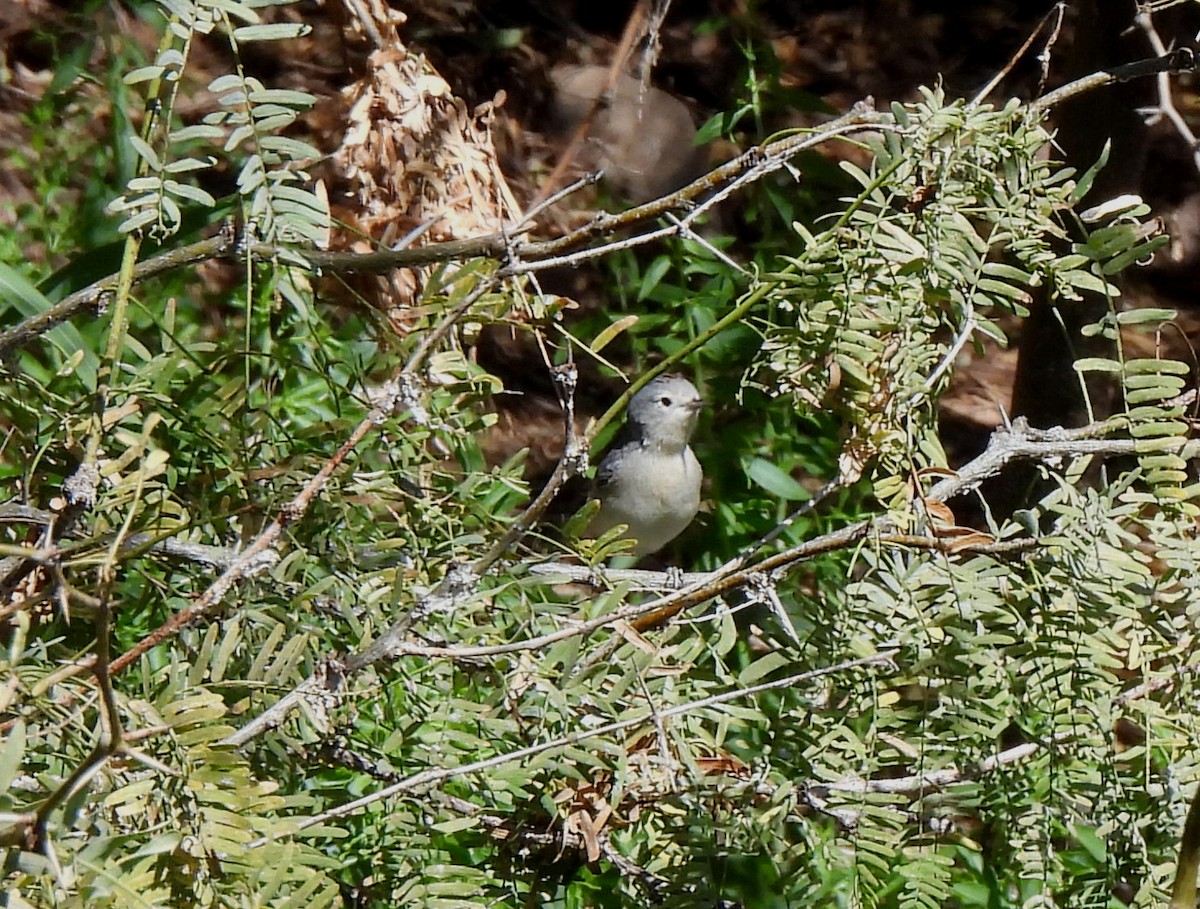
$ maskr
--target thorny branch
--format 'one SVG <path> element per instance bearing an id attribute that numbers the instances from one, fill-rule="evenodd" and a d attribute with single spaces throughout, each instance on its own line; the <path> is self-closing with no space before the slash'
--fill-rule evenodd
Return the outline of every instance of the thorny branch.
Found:
<path id="1" fill-rule="evenodd" d="M 1172 94 L 1170 75 L 1167 71 L 1156 75 L 1156 85 L 1158 97 L 1158 107 L 1145 112 L 1149 115 L 1148 122 L 1152 124 L 1160 117 L 1166 118 L 1192 151 L 1194 164 L 1200 172 L 1200 145 L 1195 134 L 1175 105 Z M 1155 53 L 1161 56 L 1168 56 L 1169 52 L 1154 24 L 1150 10 L 1142 8 L 1135 17 L 1134 24 L 1142 30 Z"/>
<path id="2" fill-rule="evenodd" d="M 993 433 L 984 452 L 953 475 L 935 484 L 925 496 L 928 501 L 943 502 L 974 489 L 984 480 L 999 473 L 1008 463 L 1020 459 L 1045 461 L 1057 458 L 1095 455 L 1106 457 L 1126 456 L 1136 453 L 1136 442 L 1131 439 L 1109 438 L 1115 428 L 1113 422 L 1098 422 L 1074 429 L 1061 428 L 1039 429 L 1030 427 L 1026 418 L 1018 417 L 1007 427 L 1001 427 Z"/>
<path id="3" fill-rule="evenodd" d="M 449 571 L 436 588 L 418 600 L 412 609 L 365 649 L 344 659 L 324 661 L 307 680 L 254 720 L 227 738 L 225 743 L 240 746 L 281 723 L 301 702 L 314 705 L 339 691 L 345 678 L 382 660 L 404 656 L 472 660 L 543 649 L 555 643 L 627 621 L 638 632 L 658 626 L 684 610 L 743 587 L 764 577 L 773 582 L 806 560 L 873 538 L 881 545 L 897 545 L 947 552 L 1012 552 L 1027 548 L 1036 541 L 1025 539 L 957 545 L 954 539 L 896 534 L 885 519 L 866 519 L 745 565 L 736 560 L 716 572 L 683 575 L 684 587 L 678 588 L 679 579 L 662 572 L 608 571 L 609 580 L 633 580 L 644 589 L 670 591 L 645 603 L 630 603 L 597 618 L 574 623 L 534 638 L 492 645 L 433 645 L 405 639 L 415 618 L 450 606 L 457 600 L 471 595 L 482 572 L 499 557 L 494 547 L 476 565 Z M 1134 453 L 1134 441 L 1103 437 L 1114 430 L 1111 423 L 1098 423 L 1077 429 L 1034 430 L 1019 418 L 1010 428 L 997 429 L 983 454 L 928 491 L 926 500 L 942 502 L 968 491 L 1015 459 L 1049 460 L 1074 456 L 1120 456 Z M 251 571 L 261 570 L 263 556 L 288 521 L 297 518 L 339 463 L 388 411 L 376 408 L 356 429 L 353 435 L 282 513 L 195 602 L 112 663 L 114 674 L 151 648 L 214 610 L 235 582 Z M 530 568 L 536 573 L 599 585 L 594 571 L 579 566 L 550 563 Z M 67 665 L 46 681 L 55 683 L 94 667 L 94 658 Z M 395 408 L 413 392 L 401 392 L 399 380 L 391 386 L 387 407 Z"/>
<path id="4" fill-rule="evenodd" d="M 376 802 L 401 793 L 424 789 L 453 778 L 472 774 L 600 737 L 645 724 L 652 720 L 652 712 L 583 730 L 558 738 L 456 767 L 430 769 L 405 778 L 382 789 L 297 822 L 290 832 L 296 833 L 334 818 L 348 815 Z M 869 656 L 845 661 L 831 666 L 792 675 L 757 685 L 724 692 L 710 697 L 658 710 L 657 715 L 663 720 L 769 691 L 795 687 L 819 678 L 860 668 L 887 663 L 895 654 L 891 649 Z M 263 845 L 271 839 L 264 837 L 247 844 L 250 849 Z"/>
<path id="5" fill-rule="evenodd" d="M 1041 64 L 1041 78 L 1039 82 L 1039 93 L 1042 89 L 1047 79 L 1050 61 L 1050 51 L 1056 42 L 1061 29 L 1066 9 L 1066 2 L 1058 2 L 1042 19 L 1023 44 L 1004 66 L 971 100 L 971 106 L 981 104 L 1012 70 L 1017 63 L 1028 51 L 1040 34 L 1049 27 L 1049 33 L 1044 46 L 1037 58 Z"/>
<path id="6" fill-rule="evenodd" d="M 1172 52 L 1156 57 L 1138 61 L 1091 74 L 1052 91 L 1030 103 L 1030 108 L 1037 115 L 1074 97 L 1105 86 L 1161 73 L 1181 74 L 1194 71 L 1197 65 L 1194 52 L 1187 48 L 1179 48 Z"/>

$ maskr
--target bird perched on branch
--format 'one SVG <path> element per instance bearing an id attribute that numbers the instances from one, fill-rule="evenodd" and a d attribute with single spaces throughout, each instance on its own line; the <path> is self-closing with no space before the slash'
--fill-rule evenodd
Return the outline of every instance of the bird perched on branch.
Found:
<path id="1" fill-rule="evenodd" d="M 638 556 L 653 554 L 679 535 L 692 521 L 699 509 L 703 471 L 689 444 L 703 401 L 693 383 L 678 375 L 657 376 L 633 396 L 628 407 L 626 424 L 598 468 L 592 497 L 600 500 L 600 509 L 587 527 L 588 536 L 597 536 L 621 524 L 628 526 L 623 536 L 636 541 L 633 553 Z"/>

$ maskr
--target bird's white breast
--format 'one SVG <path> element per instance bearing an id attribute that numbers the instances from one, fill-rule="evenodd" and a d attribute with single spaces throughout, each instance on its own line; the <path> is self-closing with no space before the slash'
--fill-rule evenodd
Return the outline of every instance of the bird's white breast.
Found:
<path id="1" fill-rule="evenodd" d="M 652 447 L 642 447 L 627 451 L 621 471 L 622 482 L 616 484 L 604 498 L 601 510 L 589 526 L 589 533 L 598 535 L 619 524 L 629 525 L 626 536 L 637 540 L 634 554 L 644 555 L 657 551 L 677 536 L 691 523 L 699 509 L 701 490 L 702 470 L 690 446 L 671 454 Z"/>

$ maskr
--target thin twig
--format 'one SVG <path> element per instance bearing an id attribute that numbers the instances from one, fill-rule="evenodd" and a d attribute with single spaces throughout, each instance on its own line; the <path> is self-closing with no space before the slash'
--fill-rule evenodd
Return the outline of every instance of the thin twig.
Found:
<path id="1" fill-rule="evenodd" d="M 440 322 L 422 338 L 421 342 L 405 364 L 404 373 L 411 377 L 415 376 L 416 372 L 431 353 L 434 347 L 439 344 L 465 314 L 485 295 L 495 289 L 497 282 L 495 275 L 489 275 L 479 281 L 478 285 L 465 295 L 463 299 L 447 312 Z"/>
<path id="2" fill-rule="evenodd" d="M 622 35 L 615 49 L 605 77 L 603 88 L 591 102 L 587 110 L 577 125 L 560 156 L 558 162 L 543 183 L 539 198 L 552 192 L 569 169 L 588 136 L 598 113 L 611 104 L 613 92 L 625 68 L 626 63 L 643 25 L 646 15 L 646 0 L 638 0 L 625 24 Z"/>
<path id="3" fill-rule="evenodd" d="M 387 43 L 376 26 L 375 18 L 371 15 L 369 8 L 360 0 L 343 0 L 356 23 L 368 37 L 377 49 L 381 49 L 387 46 Z"/>
<path id="4" fill-rule="evenodd" d="M 578 376 L 574 363 L 563 366 L 553 368 L 552 373 L 563 414 L 565 443 L 563 451 L 550 478 L 537 495 L 500 538 L 472 567 L 472 572 L 478 576 L 483 574 L 537 523 L 567 481 L 588 468 L 588 440 L 578 437 L 575 424 L 575 395 Z"/>
<path id="5" fill-rule="evenodd" d="M 926 379 L 920 391 L 915 394 L 907 403 L 911 407 L 917 402 L 918 396 L 932 392 L 935 388 L 938 379 L 953 366 L 955 360 L 968 342 L 977 326 L 977 322 L 972 302 L 968 300 L 964 307 L 966 317 L 961 328 L 943 358 Z"/>
<path id="6" fill-rule="evenodd" d="M 1180 48 L 1168 54 L 1119 66 L 1083 77 L 1040 97 L 1029 104 L 1030 112 L 1039 116 L 1052 108 L 1079 95 L 1109 85 L 1159 73 L 1173 73 L 1178 74 L 1194 71 L 1196 67 L 1195 55 L 1190 49 Z"/>
<path id="7" fill-rule="evenodd" d="M 743 564 L 768 545 L 788 531 L 798 520 L 814 511 L 836 492 L 848 486 L 849 480 L 842 472 L 820 487 L 811 497 L 800 505 L 761 539 L 723 567 L 736 567 Z"/>
<path id="8" fill-rule="evenodd" d="M 514 229 L 514 234 L 531 228 L 540 214 L 563 199 L 587 187 L 598 183 L 603 175 L 598 172 L 583 175 L 572 183 L 530 206 L 516 225 Z"/>
<path id="9" fill-rule="evenodd" d="M 1166 118 L 1192 151 L 1194 165 L 1200 172 L 1200 145 L 1194 132 L 1175 106 L 1172 95 L 1170 75 L 1164 72 L 1156 75 L 1158 102 L 1156 110 L 1158 115 Z M 1168 55 L 1168 50 L 1153 23 L 1151 12 L 1143 7 L 1135 17 L 1134 23 L 1143 31 L 1154 52 L 1161 56 Z"/>
<path id="10" fill-rule="evenodd" d="M 686 219 L 682 220 L 669 212 L 664 216 L 677 228 L 676 232 L 681 240 L 690 240 L 708 251 L 710 255 L 722 262 L 732 270 L 736 271 L 747 277 L 751 277 L 751 272 L 715 246 L 706 238 L 692 231 L 690 227 L 690 220 Z"/>
<path id="11" fill-rule="evenodd" d="M 95 312 L 102 308 L 117 289 L 120 274 L 114 274 L 99 280 L 72 294 L 45 310 L 0 333 L 0 361 L 57 325 L 85 312 Z M 237 241 L 233 229 L 225 228 L 216 236 L 177 249 L 162 253 L 137 264 L 133 274 L 133 283 L 140 283 L 151 278 L 193 264 L 227 257 L 236 253 Z"/>
<path id="12" fill-rule="evenodd" d="M 1039 59 L 1047 58 L 1050 45 L 1057 36 L 1065 14 L 1066 2 L 1059 2 L 1043 17 L 1018 50 L 1013 54 L 1005 65 L 968 103 L 973 107 L 979 105 L 1012 70 L 1029 49 L 1054 16 L 1055 24 L 1046 47 L 1039 55 Z"/>

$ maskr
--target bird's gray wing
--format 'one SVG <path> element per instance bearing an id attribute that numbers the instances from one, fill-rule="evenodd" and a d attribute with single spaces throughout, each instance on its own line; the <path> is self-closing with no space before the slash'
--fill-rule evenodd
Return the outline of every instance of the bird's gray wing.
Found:
<path id="1" fill-rule="evenodd" d="M 641 443 L 637 440 L 629 439 L 620 444 L 615 444 L 605 455 L 598 466 L 594 481 L 594 490 L 599 491 L 611 486 L 614 482 L 621 460 L 639 448 Z"/>
<path id="2" fill-rule="evenodd" d="M 601 458 L 593 480 L 583 475 L 574 475 L 566 481 L 542 516 L 543 523 L 551 525 L 562 525 L 591 499 L 599 498 L 606 488 L 611 488 L 614 475 L 614 456 L 621 450 L 639 445 L 638 434 L 630 430 L 627 423 L 618 433 Z"/>

